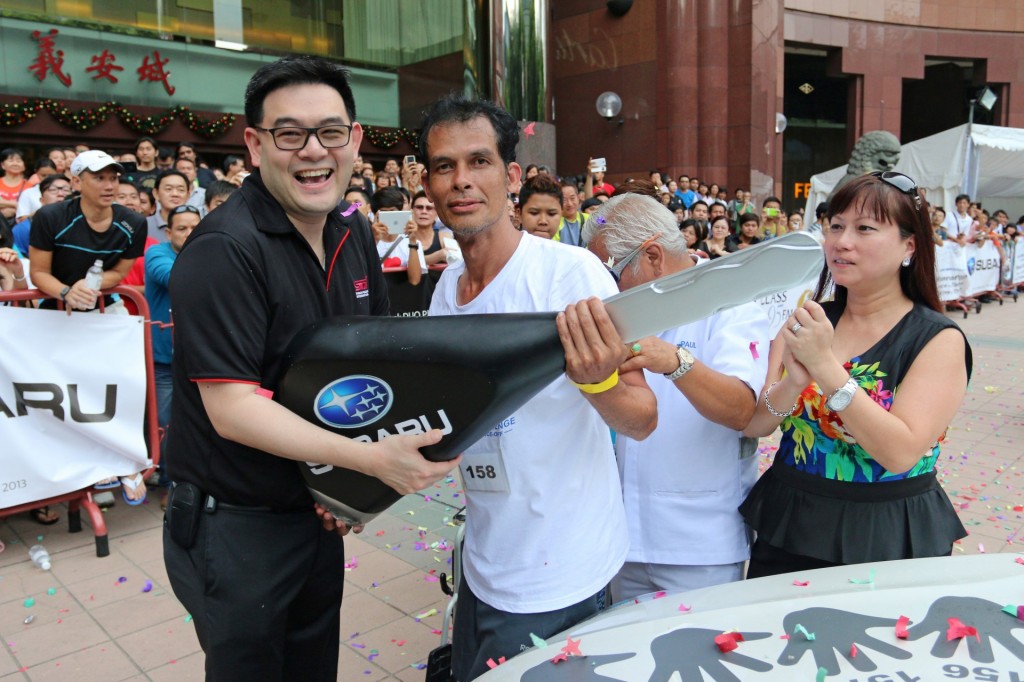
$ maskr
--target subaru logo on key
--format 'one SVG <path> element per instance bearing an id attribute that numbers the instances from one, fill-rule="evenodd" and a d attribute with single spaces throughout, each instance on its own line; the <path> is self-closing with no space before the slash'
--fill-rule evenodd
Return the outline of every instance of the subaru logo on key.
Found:
<path id="1" fill-rule="evenodd" d="M 389 411 L 393 404 L 393 394 L 389 385 L 379 378 L 367 375 L 352 375 L 337 380 L 324 387 L 316 397 L 314 411 L 318 419 L 329 426 L 337 428 L 356 428 L 370 424 L 380 419 Z"/>

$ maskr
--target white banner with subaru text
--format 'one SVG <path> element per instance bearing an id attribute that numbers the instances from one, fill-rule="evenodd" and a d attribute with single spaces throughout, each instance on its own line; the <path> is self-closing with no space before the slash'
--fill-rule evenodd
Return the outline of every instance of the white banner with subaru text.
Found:
<path id="1" fill-rule="evenodd" d="M 0 502 L 0 509 L 40 500 L 80 489 L 112 476 L 131 475 L 150 466 L 143 433 L 146 392 L 144 321 L 136 316 L 74 313 L 7 307 L 0 307 Z"/>
<path id="2" fill-rule="evenodd" d="M 812 300 L 814 291 L 817 286 L 817 278 L 802 285 L 767 296 L 756 300 L 769 319 L 769 335 L 773 340 L 785 322 L 793 313 L 797 307 L 801 307 L 807 300 Z"/>
<path id="3" fill-rule="evenodd" d="M 1001 256 L 999 251 L 991 240 L 986 239 L 980 246 L 976 243 L 968 244 L 964 247 L 969 278 L 969 283 L 966 295 L 971 296 L 989 291 L 995 291 L 999 285 L 1001 266 Z"/>
<path id="4" fill-rule="evenodd" d="M 1014 256 L 1012 260 L 1012 283 L 1017 284 L 1024 283 L 1024 238 L 1019 238 L 1010 243 L 1013 243 Z"/>
<path id="5" fill-rule="evenodd" d="M 969 276 L 965 249 L 955 242 L 947 239 L 941 246 L 935 245 L 935 267 L 938 293 L 940 301 L 956 301 L 965 295 L 969 282 Z"/>

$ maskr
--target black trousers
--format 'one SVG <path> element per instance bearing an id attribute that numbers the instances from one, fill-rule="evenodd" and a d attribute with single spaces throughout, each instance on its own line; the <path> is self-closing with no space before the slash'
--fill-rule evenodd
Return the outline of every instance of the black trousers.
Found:
<path id="1" fill-rule="evenodd" d="M 164 528 L 164 551 L 165 565 L 173 591 L 192 616 L 201 647 L 206 655 L 206 679 L 211 682 L 238 681 L 336 681 L 337 672 L 344 555 L 342 537 L 325 531 L 313 510 L 285 513 L 228 510 L 221 507 L 211 514 L 202 513 L 194 546 L 186 550 L 177 545 Z"/>

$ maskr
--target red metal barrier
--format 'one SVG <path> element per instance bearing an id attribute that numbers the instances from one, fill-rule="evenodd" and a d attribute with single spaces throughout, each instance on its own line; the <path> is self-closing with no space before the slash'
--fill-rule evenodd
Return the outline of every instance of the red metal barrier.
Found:
<path id="1" fill-rule="evenodd" d="M 23 512 L 27 512 L 39 507 L 68 502 L 68 530 L 73 533 L 82 531 L 81 508 L 85 509 L 93 525 L 97 557 L 109 556 L 109 546 L 105 521 L 102 512 L 93 500 L 92 495 L 96 490 L 92 485 L 78 490 L 20 505 L 0 509 L 0 518 Z M 146 322 L 143 334 L 144 339 L 146 382 L 145 432 L 150 458 L 155 466 L 159 462 L 160 438 L 158 426 L 150 325 L 154 324 L 149 318 L 148 305 L 143 294 L 129 287 L 117 286 L 102 293 L 107 294 L 117 294 L 132 301 L 138 306 L 139 314 Z M 0 303 L 37 300 L 50 297 L 38 289 L 0 292 Z M 104 298 L 99 296 L 97 305 L 104 311 Z M 147 478 L 153 471 L 152 467 L 142 473 Z M 58 300 L 58 307 L 63 311 L 63 303 Z"/>

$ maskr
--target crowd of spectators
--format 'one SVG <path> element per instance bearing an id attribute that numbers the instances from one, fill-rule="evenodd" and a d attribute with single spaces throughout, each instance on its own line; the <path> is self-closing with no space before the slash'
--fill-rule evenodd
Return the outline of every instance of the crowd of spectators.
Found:
<path id="1" fill-rule="evenodd" d="M 60 303 L 68 313 L 102 310 L 110 314 L 138 312 L 132 302 L 113 296 L 100 297 L 100 291 L 87 286 L 85 275 L 96 259 L 103 264 L 102 291 L 121 285 L 133 287 L 146 296 L 152 320 L 170 325 L 170 303 L 165 290 L 171 263 L 191 230 L 203 216 L 221 204 L 244 180 L 245 172 L 237 157 L 227 157 L 222 169 L 210 170 L 201 160 L 191 142 L 178 145 L 174 154 L 160 150 L 152 138 L 141 138 L 131 152 L 113 156 L 82 144 L 72 147 L 52 148 L 35 162 L 33 175 L 25 178 L 24 152 L 11 148 L 0 152 L 4 174 L 0 194 L 0 290 L 37 288 L 50 297 L 31 304 L 53 309 Z M 166 428 L 169 417 L 169 370 L 171 342 L 169 329 L 155 325 L 153 346 L 160 429 Z M 97 489 L 121 488 L 125 502 L 136 506 L 145 498 L 146 488 L 140 475 L 100 480 Z M 42 525 L 60 520 L 55 512 L 41 506 L 31 514 Z M 95 495 L 101 507 L 115 504 L 110 491 Z"/>

